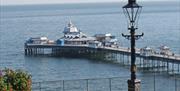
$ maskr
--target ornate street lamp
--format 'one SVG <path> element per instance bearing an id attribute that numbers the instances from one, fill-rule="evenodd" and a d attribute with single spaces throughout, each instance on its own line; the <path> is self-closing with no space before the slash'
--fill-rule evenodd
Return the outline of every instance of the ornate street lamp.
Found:
<path id="1" fill-rule="evenodd" d="M 135 48 L 135 40 L 136 40 L 143 36 L 144 35 L 143 33 L 140 35 L 135 35 L 135 30 L 139 29 L 138 28 L 137 26 L 138 24 L 138 20 L 142 7 L 143 6 L 139 6 L 136 2 L 136 0 L 128 0 L 128 4 L 124 6 L 123 5 L 123 10 L 125 14 L 128 19 L 128 30 L 130 30 L 130 35 L 126 35 L 122 34 L 122 36 L 130 40 L 131 42 L 131 69 L 130 67 L 131 75 L 131 79 L 128 80 L 128 91 L 140 91 L 140 80 L 136 79 L 136 67 L 135 62 L 136 58 L 135 54 L 136 56 L 135 51 L 136 53 Z"/>

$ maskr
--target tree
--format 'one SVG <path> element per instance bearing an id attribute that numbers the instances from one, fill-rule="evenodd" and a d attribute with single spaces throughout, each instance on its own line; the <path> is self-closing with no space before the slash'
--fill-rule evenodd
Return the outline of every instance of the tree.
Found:
<path id="1" fill-rule="evenodd" d="M 3 70 L 4 71 L 0 73 L 1 74 L 0 77 L 0 91 L 12 91 L 10 90 L 17 91 L 31 91 L 31 74 L 30 76 L 27 72 L 20 70 L 13 71 L 13 70 L 5 68 L 7 69 Z M 2 74 L 3 72 L 4 74 L 4 75 Z"/>

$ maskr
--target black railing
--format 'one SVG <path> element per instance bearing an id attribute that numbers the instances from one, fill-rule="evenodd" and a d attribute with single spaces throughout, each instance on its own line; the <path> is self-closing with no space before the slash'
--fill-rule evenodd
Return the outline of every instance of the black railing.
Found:
<path id="1" fill-rule="evenodd" d="M 86 79 L 68 80 L 50 81 L 36 82 L 32 83 L 32 91 L 127 91 L 127 79 L 130 77 L 113 77 L 111 78 L 104 78 Z M 147 76 L 145 77 L 141 76 L 139 77 L 142 81 L 141 86 L 141 90 L 144 91 L 161 91 L 159 90 L 166 91 L 180 91 L 180 76 L 179 78 L 176 76 L 171 76 L 167 77 L 167 80 L 161 79 L 159 79 L 159 77 L 161 78 L 165 76 L 152 75 L 148 75 L 148 78 Z"/>

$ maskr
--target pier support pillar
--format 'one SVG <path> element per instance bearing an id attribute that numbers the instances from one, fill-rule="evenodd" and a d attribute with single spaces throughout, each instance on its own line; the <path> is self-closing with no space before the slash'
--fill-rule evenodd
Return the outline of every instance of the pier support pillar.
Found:
<path id="1" fill-rule="evenodd" d="M 180 72 L 180 67 L 178 63 L 178 72 Z"/>
<path id="2" fill-rule="evenodd" d="M 137 79 L 133 80 L 129 80 L 127 81 L 128 83 L 128 91 L 140 91 L 140 85 L 141 81 Z"/>
<path id="3" fill-rule="evenodd" d="M 167 73 L 169 73 L 169 61 L 167 59 Z"/>
<path id="4" fill-rule="evenodd" d="M 142 65 L 141 58 L 140 56 L 140 58 L 140 69 Z"/>
<path id="5" fill-rule="evenodd" d="M 29 54 L 28 53 L 26 47 L 25 50 L 25 55 Z"/>

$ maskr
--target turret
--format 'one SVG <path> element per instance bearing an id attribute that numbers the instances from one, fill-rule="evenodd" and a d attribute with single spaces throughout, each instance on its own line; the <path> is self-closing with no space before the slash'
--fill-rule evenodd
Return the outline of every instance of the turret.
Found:
<path id="1" fill-rule="evenodd" d="M 81 32 L 77 29 L 76 25 L 75 27 L 74 25 L 71 21 L 71 19 L 68 24 L 64 29 L 63 33 L 66 34 L 77 33 Z"/>

